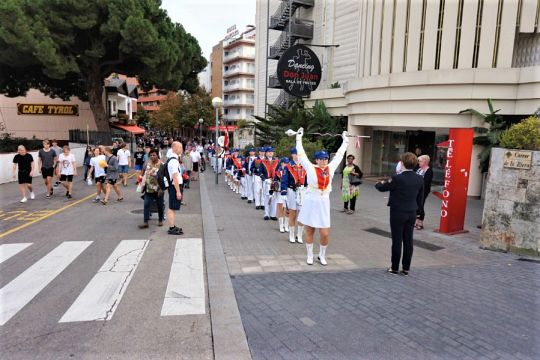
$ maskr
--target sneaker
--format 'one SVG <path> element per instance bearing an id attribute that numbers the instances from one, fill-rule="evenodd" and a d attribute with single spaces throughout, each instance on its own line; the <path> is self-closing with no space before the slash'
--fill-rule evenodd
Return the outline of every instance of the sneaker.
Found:
<path id="1" fill-rule="evenodd" d="M 103 205 L 107 205 L 108 201 L 106 200 L 101 200 L 101 202 Z"/>
<path id="2" fill-rule="evenodd" d="M 57 183 L 53 184 L 53 187 L 58 187 L 60 183 L 59 182 L 55 182 Z"/>
<path id="3" fill-rule="evenodd" d="M 161 226 L 159 227 L 163 226 L 163 222 L 161 221 L 159 221 L 158 224 L 158 226 Z"/>
<path id="4" fill-rule="evenodd" d="M 265 215 L 264 220 L 269 220 L 270 219 L 267 215 L 266 217 Z"/>
<path id="5" fill-rule="evenodd" d="M 182 229 L 175 226 L 175 227 L 169 229 L 167 233 L 170 235 L 183 235 L 183 231 Z"/>
<path id="6" fill-rule="evenodd" d="M 276 217 L 270 217 L 271 220 L 276 221 L 279 219 Z"/>
<path id="7" fill-rule="evenodd" d="M 72 195 L 68 193 L 67 196 L 68 199 L 71 199 L 72 197 Z"/>
<path id="8" fill-rule="evenodd" d="M 50 199 L 51 198 L 51 194 L 47 194 L 45 197 L 48 199 Z"/>
<path id="9" fill-rule="evenodd" d="M 313 256 L 308 256 L 306 260 L 307 265 L 313 265 Z"/>
<path id="10" fill-rule="evenodd" d="M 27 198 L 25 197 L 24 197 L 19 201 L 22 203 L 23 203 L 27 202 Z"/>
<path id="11" fill-rule="evenodd" d="M 35 194 L 36 193 L 32 192 L 30 194 L 30 199 L 34 200 L 35 198 Z"/>
<path id="12" fill-rule="evenodd" d="M 97 196 L 94 200 L 93 198 L 93 203 L 98 203 L 102 200 L 98 197 Z"/>
<path id="13" fill-rule="evenodd" d="M 147 224 L 145 221 L 145 223 L 138 225 L 139 230 L 140 229 L 144 229 L 149 228 L 148 222 Z"/>
<path id="14" fill-rule="evenodd" d="M 318 259 L 321 265 L 325 266 L 327 265 L 327 261 L 326 261 L 325 257 L 318 256 Z"/>
<path id="15" fill-rule="evenodd" d="M 400 273 L 400 275 L 407 276 L 409 276 L 409 271 L 402 270 L 398 273 Z"/>
<path id="16" fill-rule="evenodd" d="M 398 271 L 397 270 L 393 270 L 390 268 L 389 268 L 385 271 L 388 273 L 392 275 L 397 275 L 398 273 Z"/>
<path id="17" fill-rule="evenodd" d="M 66 191 L 65 197 L 66 195 L 66 198 L 69 194 L 69 191 Z"/>
<path id="18" fill-rule="evenodd" d="M 119 198 L 115 201 L 119 202 L 122 202 L 124 199 L 122 196 L 121 198 Z"/>

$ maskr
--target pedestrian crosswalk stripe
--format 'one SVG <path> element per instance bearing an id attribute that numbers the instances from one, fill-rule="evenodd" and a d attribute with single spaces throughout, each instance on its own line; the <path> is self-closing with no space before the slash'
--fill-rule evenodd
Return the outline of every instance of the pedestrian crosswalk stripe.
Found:
<path id="1" fill-rule="evenodd" d="M 15 244 L 6 244 L 0 245 L 0 264 L 12 257 L 29 246 L 33 244 L 31 243 L 19 243 Z"/>
<path id="2" fill-rule="evenodd" d="M 62 317 L 59 322 L 68 322 L 108 320 L 112 318 L 117 307 L 124 293 L 130 282 L 148 244 L 149 240 L 123 240 L 119 244 L 68 310 Z"/>
<path id="3" fill-rule="evenodd" d="M 178 239 L 176 243 L 175 251 L 163 305 L 161 312 L 161 316 L 182 315 L 205 314 L 206 306 L 205 296 L 204 273 L 202 250 L 202 239 L 198 238 L 191 238 L 189 239 Z"/>
<path id="4" fill-rule="evenodd" d="M 91 241 L 74 241 L 70 242 L 64 242 L 58 246 L 5 286 L 0 291 L 0 325 L 4 325 L 8 321 L 27 304 L 53 280 L 93 242 Z"/>

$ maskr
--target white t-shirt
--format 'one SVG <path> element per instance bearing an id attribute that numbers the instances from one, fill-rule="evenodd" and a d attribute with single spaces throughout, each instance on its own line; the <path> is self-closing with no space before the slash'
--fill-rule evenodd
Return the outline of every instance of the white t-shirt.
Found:
<path id="1" fill-rule="evenodd" d="M 200 153 L 202 153 L 204 149 L 203 146 L 199 145 L 196 146 L 196 151 Z"/>
<path id="2" fill-rule="evenodd" d="M 76 160 L 74 155 L 70 153 L 67 156 L 63 153 L 61 153 L 58 158 L 59 165 L 61 170 L 61 175 L 73 175 L 74 173 L 74 169 L 73 164 Z"/>
<path id="3" fill-rule="evenodd" d="M 168 171 L 169 177 L 171 180 L 171 184 L 170 182 L 169 186 L 174 186 L 173 182 L 174 176 L 177 176 L 179 185 L 183 183 L 183 181 L 180 170 L 180 164 L 178 160 L 178 155 L 174 153 L 171 155 L 171 159 L 168 163 Z"/>
<path id="4" fill-rule="evenodd" d="M 129 159 L 130 155 L 131 155 L 129 150 L 125 150 L 121 149 L 117 152 L 118 161 L 119 159 L 118 165 L 122 166 L 123 165 L 129 165 Z"/>
<path id="5" fill-rule="evenodd" d="M 168 148 L 167 152 L 166 153 L 166 157 L 167 159 L 171 157 L 172 157 L 173 153 L 173 152 L 172 148 Z"/>
<path id="6" fill-rule="evenodd" d="M 192 162 L 199 162 L 201 158 L 200 153 L 197 151 L 191 151 L 190 154 L 190 156 L 192 160 Z"/>
<path id="7" fill-rule="evenodd" d="M 106 159 L 105 155 L 99 155 L 96 157 L 91 158 L 90 163 L 94 170 L 94 174 L 95 178 L 96 178 L 107 175 L 105 173 L 105 169 L 100 166 L 99 163 L 101 160 L 106 161 Z"/>

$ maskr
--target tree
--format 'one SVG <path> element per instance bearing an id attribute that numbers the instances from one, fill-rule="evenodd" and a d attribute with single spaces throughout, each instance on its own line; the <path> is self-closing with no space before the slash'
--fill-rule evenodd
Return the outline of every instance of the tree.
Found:
<path id="1" fill-rule="evenodd" d="M 112 1 L 104 0 L 2 0 L 0 6 L 0 92 L 10 97 L 24 96 L 30 88 L 35 88 L 47 95 L 67 100 L 72 96 L 77 96 L 83 100 L 88 100 L 99 131 L 109 131 L 109 125 L 102 99 L 104 78 L 114 72 L 137 77 L 144 90 L 155 86 L 161 89 L 195 91 L 198 85 L 197 74 L 207 65 L 196 39 L 185 31 L 182 25 L 173 23 L 164 10 L 160 8 L 161 1 L 133 0 Z"/>
<path id="2" fill-rule="evenodd" d="M 178 115 L 180 106 L 180 97 L 174 93 L 170 93 L 165 100 L 160 103 L 160 108 L 152 116 L 151 124 L 153 128 L 169 131 L 167 132 L 172 133 L 173 129 L 177 128 L 179 123 L 178 119 Z"/>
<path id="3" fill-rule="evenodd" d="M 468 109 L 460 111 L 459 114 L 466 113 L 472 114 L 483 120 L 483 122 L 488 124 L 490 127 L 474 127 L 474 131 L 482 134 L 474 137 L 473 142 L 474 144 L 483 146 L 483 148 L 477 157 L 480 161 L 479 167 L 483 173 L 487 172 L 489 168 L 491 149 L 499 145 L 502 133 L 511 125 L 511 122 L 506 120 L 502 115 L 497 114 L 501 109 L 494 110 L 491 99 L 487 100 L 490 112 L 488 114 L 484 114 L 474 109 Z"/>
<path id="4" fill-rule="evenodd" d="M 138 106 L 138 109 L 136 114 L 136 118 L 138 125 L 145 126 L 143 127 L 148 127 L 151 121 L 150 115 L 148 113 L 142 106 Z"/>
<path id="5" fill-rule="evenodd" d="M 188 127 L 193 127 L 198 123 L 198 119 L 202 118 L 204 120 L 204 124 L 209 125 L 214 124 L 214 109 L 211 102 L 211 95 L 205 90 L 199 87 L 196 91 L 191 94 L 187 94 L 183 95 L 180 104 L 179 113 L 180 125 Z"/>
<path id="6" fill-rule="evenodd" d="M 501 146 L 506 148 L 513 149 L 536 150 L 540 150 L 540 118 L 535 116 L 531 116 L 518 123 L 513 125 L 501 135 Z"/>

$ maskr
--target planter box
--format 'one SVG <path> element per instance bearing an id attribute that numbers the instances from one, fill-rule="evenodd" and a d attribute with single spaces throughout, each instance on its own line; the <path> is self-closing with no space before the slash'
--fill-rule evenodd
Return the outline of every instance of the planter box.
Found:
<path id="1" fill-rule="evenodd" d="M 510 150 L 501 148 L 494 148 L 491 154 L 490 167 L 486 184 L 481 236 L 481 244 L 483 248 L 496 250 L 500 250 L 535 256 L 540 256 L 540 151 L 532 151 L 532 158 L 530 169 L 520 169 L 503 166 L 506 155 Z"/>

